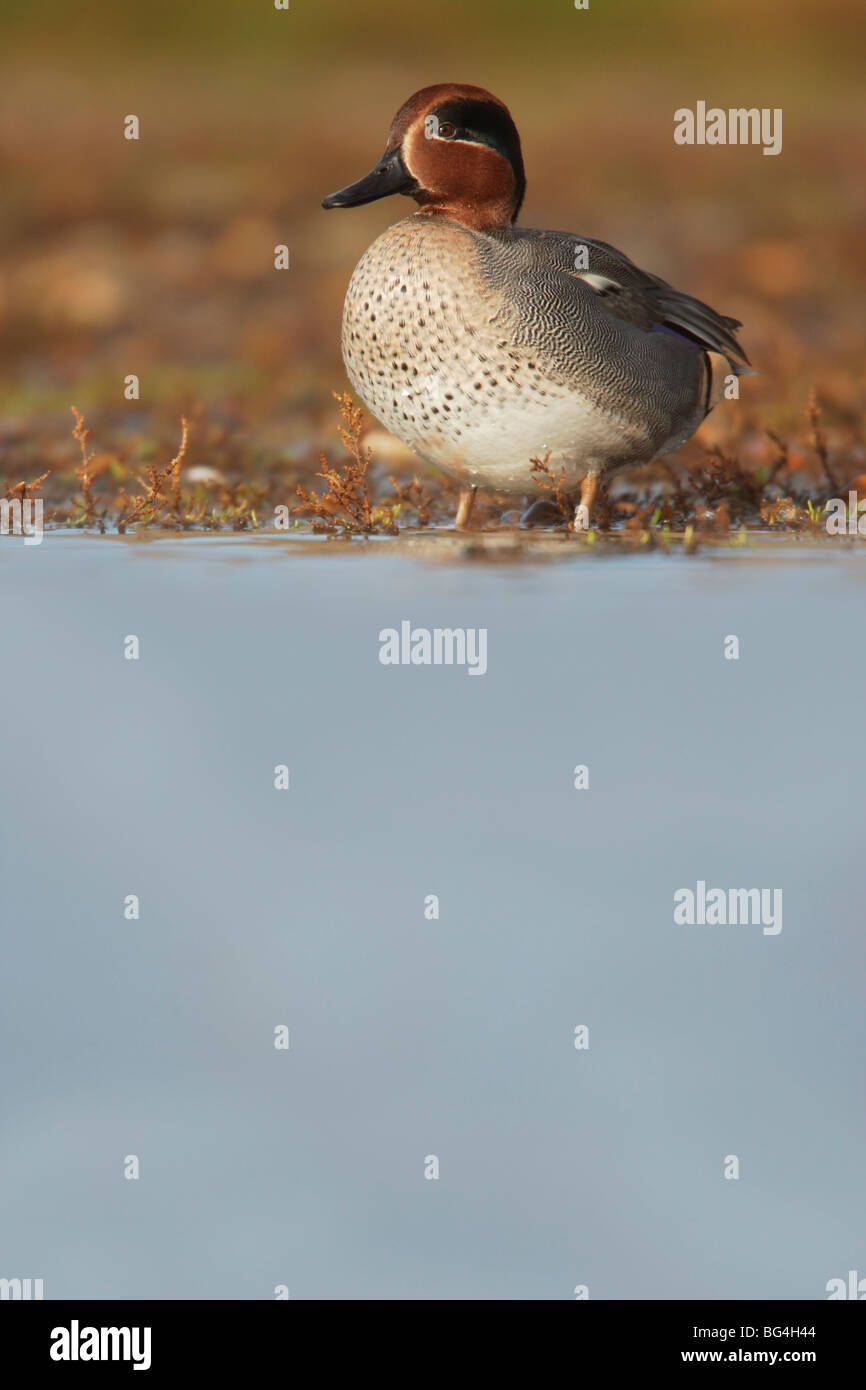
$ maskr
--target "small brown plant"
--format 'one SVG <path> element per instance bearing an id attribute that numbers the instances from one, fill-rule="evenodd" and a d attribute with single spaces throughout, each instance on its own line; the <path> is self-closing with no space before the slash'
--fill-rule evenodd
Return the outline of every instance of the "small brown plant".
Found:
<path id="1" fill-rule="evenodd" d="M 181 443 L 175 456 L 163 470 L 151 464 L 146 465 L 146 478 L 139 477 L 138 481 L 144 492 L 129 498 L 123 489 L 119 495 L 120 508 L 116 521 L 118 531 L 123 534 L 130 525 L 140 522 L 149 526 L 169 515 L 174 525 L 185 527 L 189 522 L 182 509 L 179 481 L 180 470 L 186 453 L 188 441 L 188 420 L 183 416 Z"/>
<path id="2" fill-rule="evenodd" d="M 389 476 L 389 481 L 393 489 L 395 500 L 400 507 L 406 506 L 415 510 L 419 527 L 423 527 L 429 525 L 433 508 L 435 504 L 432 495 L 426 490 L 417 477 L 413 477 L 410 481 L 400 484 L 394 476 Z"/>
<path id="3" fill-rule="evenodd" d="M 293 514 L 299 513 L 313 516 L 313 530 L 334 532 L 339 529 L 351 533 L 369 534 L 378 529 L 395 532 L 397 528 L 392 514 L 390 520 L 373 516 L 366 478 L 372 454 L 362 446 L 363 410 L 356 407 L 349 393 L 338 394 L 334 394 L 340 408 L 339 436 L 348 456 L 341 470 L 331 466 L 323 453 L 319 453 L 321 469 L 316 475 L 324 481 L 327 489 L 321 494 L 310 492 L 298 483 L 296 490 L 304 505 L 292 509 Z"/>
<path id="4" fill-rule="evenodd" d="M 3 491 L 2 496 L 8 502 L 21 504 L 34 498 L 35 494 L 41 494 L 43 484 L 50 475 L 50 470 L 31 481 L 21 481 L 11 486 L 5 478 L 2 482 Z M 40 518 L 40 522 L 52 519 L 54 513 L 48 512 L 45 516 Z M 24 509 L 22 505 L 19 516 Z M 10 509 L 4 508 L 4 513 Z M 14 516 L 14 508 L 11 512 Z M 17 530 L 12 533 L 18 534 Z"/>
<path id="5" fill-rule="evenodd" d="M 32 481 L 22 481 L 12 486 L 4 479 L 4 496 L 9 500 L 16 500 L 23 501 L 33 497 L 37 493 L 42 492 L 42 484 L 50 475 L 50 469 Z"/>
<path id="6" fill-rule="evenodd" d="M 564 488 L 565 480 L 565 468 L 563 464 L 558 479 L 549 465 L 550 451 L 541 459 L 534 457 L 530 460 L 532 477 L 538 486 L 544 491 L 552 494 L 552 500 L 557 507 L 567 530 L 573 529 L 573 507 L 570 499 L 566 496 Z"/>
<path id="7" fill-rule="evenodd" d="M 685 476 L 680 468 L 675 467 L 666 460 L 662 460 L 661 465 L 671 482 L 673 493 L 670 503 L 671 511 L 670 521 L 673 525 L 678 519 L 685 520 L 691 510 L 684 486 Z"/>
<path id="8" fill-rule="evenodd" d="M 809 421 L 813 446 L 818 456 L 821 466 L 833 492 L 839 497 L 842 490 L 841 483 L 829 461 L 829 451 L 826 438 L 821 427 L 822 413 L 814 387 L 810 393 L 807 409 L 807 417 Z"/>
<path id="9" fill-rule="evenodd" d="M 775 481 L 779 472 L 790 470 L 789 449 L 787 443 L 780 438 L 778 434 L 766 428 L 765 432 L 767 436 L 776 446 L 779 451 L 778 455 L 769 466 L 764 482 L 764 486 Z"/>
<path id="10" fill-rule="evenodd" d="M 96 521 L 96 504 L 102 499 L 93 495 L 93 482 L 95 475 L 92 462 L 96 457 L 96 450 L 87 451 L 87 441 L 90 433 L 85 424 L 83 414 L 74 406 L 70 406 L 71 411 L 75 419 L 75 425 L 72 432 L 73 437 L 79 445 L 81 456 L 81 461 L 74 470 L 81 487 L 81 509 L 80 524 L 91 525 Z M 103 521 L 101 529 L 105 530 Z"/>
<path id="11" fill-rule="evenodd" d="M 786 528 L 797 528 L 802 520 L 800 509 L 796 501 L 787 495 L 778 498 L 766 500 L 760 503 L 759 513 L 762 521 L 769 527 L 780 525 Z"/>

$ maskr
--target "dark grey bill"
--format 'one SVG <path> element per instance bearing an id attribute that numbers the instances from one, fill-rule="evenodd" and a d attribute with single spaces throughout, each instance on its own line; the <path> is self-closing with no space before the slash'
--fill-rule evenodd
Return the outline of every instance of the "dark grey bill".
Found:
<path id="1" fill-rule="evenodd" d="M 322 201 L 323 209 L 342 208 L 359 206 L 393 194 L 412 192 L 416 187 L 416 182 L 406 169 L 398 151 L 387 153 L 368 174 L 356 182 L 325 197 Z"/>

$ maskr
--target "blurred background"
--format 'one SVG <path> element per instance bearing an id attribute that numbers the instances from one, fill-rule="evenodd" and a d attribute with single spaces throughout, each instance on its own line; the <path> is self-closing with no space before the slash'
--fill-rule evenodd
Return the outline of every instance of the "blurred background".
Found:
<path id="1" fill-rule="evenodd" d="M 125 4 L 6 3 L 0 11 L 3 191 L 0 207 L 0 475 L 12 480 L 50 467 L 55 482 L 71 475 L 79 452 L 69 436 L 71 403 L 83 410 L 99 447 L 133 463 L 177 442 L 181 412 L 194 424 L 187 462 L 262 471 L 301 468 L 333 434 L 333 392 L 345 386 L 338 345 L 341 303 L 351 268 L 374 235 L 415 206 L 401 198 L 350 212 L 322 212 L 321 196 L 367 171 L 380 155 L 391 116 L 408 94 L 426 83 L 453 79 L 487 86 L 508 103 L 521 131 L 529 180 L 523 224 L 563 228 L 609 240 L 641 264 L 744 321 L 742 341 L 761 374 L 742 383 L 741 406 L 715 412 L 698 442 L 718 441 L 756 463 L 774 452 L 766 427 L 796 442 L 811 388 L 818 391 L 832 448 L 863 473 L 863 336 L 866 188 L 863 76 L 866 24 L 858 0 L 745 0 L 593 0 L 584 12 L 567 0 L 441 0 L 436 6 L 399 0 L 293 0 L 287 12 L 265 0 L 136 0 Z M 767 158 L 758 147 L 682 147 L 673 142 L 673 111 L 700 101 L 728 106 L 783 108 L 783 153 Z M 123 378 L 133 372 L 142 380 L 139 402 L 123 400 Z M 290 271 L 272 268 L 276 243 L 290 247 Z M 122 138 L 127 114 L 140 118 L 140 141 Z"/>

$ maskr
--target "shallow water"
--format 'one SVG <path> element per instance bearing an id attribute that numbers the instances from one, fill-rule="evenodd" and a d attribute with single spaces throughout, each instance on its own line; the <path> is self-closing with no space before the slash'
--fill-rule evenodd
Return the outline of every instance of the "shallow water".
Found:
<path id="1" fill-rule="evenodd" d="M 3 863 L 3 1277 L 43 1277 L 45 1297 L 271 1298 L 280 1283 L 296 1298 L 570 1298 L 579 1283 L 595 1298 L 814 1298 L 863 1260 L 863 762 L 865 548 L 760 547 L 696 555 L 598 555 L 540 541 L 527 563 L 487 545 L 438 536 L 352 547 L 262 538 L 101 539 L 75 535 L 0 544 L 5 617 Z M 487 628 L 487 671 L 379 663 L 379 631 L 412 626 Z M 783 927 L 676 925 L 673 894 L 697 885 L 782 889 Z M 126 895 L 140 894 L 141 920 L 124 920 Z M 290 766 L 290 791 L 274 790 L 274 766 Z M 138 1155 L 140 1180 L 124 1180 L 124 1157 Z M 573 789 L 577 763 L 589 766 L 590 789 Z M 290 1051 L 273 1048 L 277 1025 L 290 1027 Z M 123 659 L 128 634 L 140 638 L 140 660 Z M 740 660 L 724 659 L 724 638 L 739 637 Z M 424 918 L 427 894 L 440 896 L 439 920 Z M 439 1157 L 439 1181 L 424 1180 L 426 1156 Z M 727 1155 L 739 1157 L 740 1180 L 724 1179 Z M 589 1050 L 573 1047 L 578 1024 L 589 1026 Z"/>

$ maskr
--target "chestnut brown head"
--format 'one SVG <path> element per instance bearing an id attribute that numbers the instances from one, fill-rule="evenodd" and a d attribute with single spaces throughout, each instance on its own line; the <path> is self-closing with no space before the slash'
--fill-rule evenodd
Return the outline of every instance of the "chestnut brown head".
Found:
<path id="1" fill-rule="evenodd" d="M 414 198 L 423 213 L 445 215 L 479 230 L 508 226 L 515 220 L 524 196 L 525 180 L 519 136 L 507 107 L 484 89 L 464 84 L 438 84 L 417 91 L 398 111 L 392 123 L 384 156 L 367 176 L 322 200 L 324 208 L 357 206 L 397 192 Z"/>

